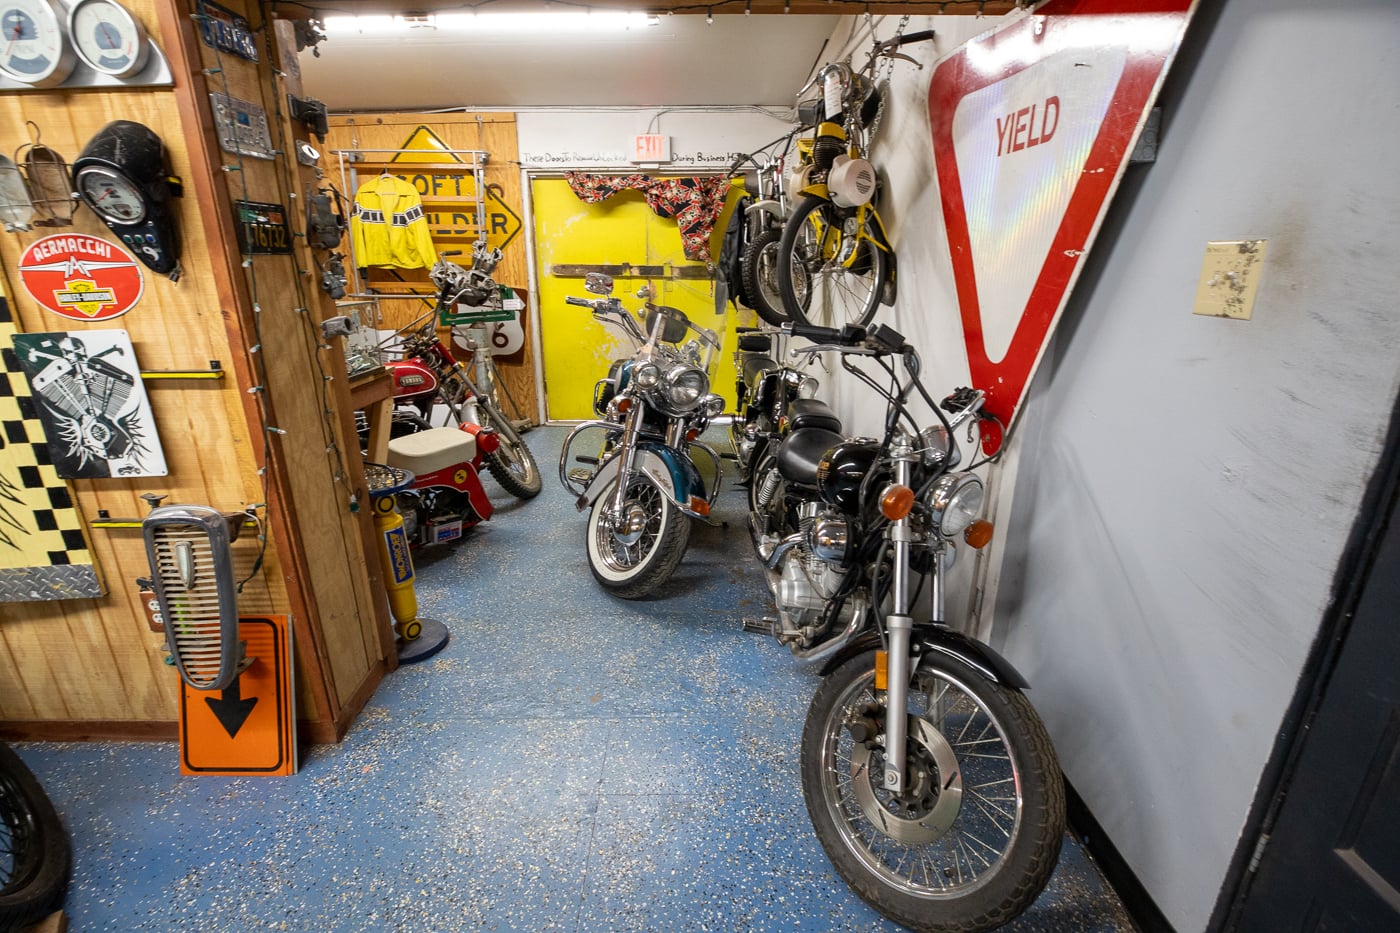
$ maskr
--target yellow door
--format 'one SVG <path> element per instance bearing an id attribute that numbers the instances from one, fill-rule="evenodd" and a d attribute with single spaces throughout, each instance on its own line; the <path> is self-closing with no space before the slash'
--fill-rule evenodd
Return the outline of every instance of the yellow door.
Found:
<path id="1" fill-rule="evenodd" d="M 614 359 L 631 355 L 632 345 L 615 327 L 594 321 L 588 309 L 565 304 L 565 296 L 596 298 L 585 291 L 583 275 L 590 266 L 652 266 L 639 275 L 616 275 L 614 294 L 630 312 L 643 305 L 635 293 L 646 284 L 653 288 L 655 303 L 680 308 L 698 326 L 724 332 L 724 344 L 710 390 L 726 398 L 728 411 L 734 409 L 734 328 L 737 323 L 754 324 L 754 315 L 746 309 L 738 321 L 732 302 L 716 314 L 716 283 L 708 277 L 704 263 L 685 260 L 676 220 L 656 216 L 638 190 L 623 191 L 593 205 L 578 199 L 564 179 L 534 179 L 531 184 L 539 292 L 540 333 L 548 420 L 573 421 L 596 418 L 592 405 L 594 388 Z M 711 256 L 718 258 L 724 230 L 742 190 L 732 187 L 711 239 Z"/>

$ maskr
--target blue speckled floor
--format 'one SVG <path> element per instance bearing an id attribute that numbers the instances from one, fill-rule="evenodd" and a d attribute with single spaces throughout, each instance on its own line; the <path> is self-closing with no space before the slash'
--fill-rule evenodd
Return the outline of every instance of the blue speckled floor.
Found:
<path id="1" fill-rule="evenodd" d="M 48 790 L 72 834 L 76 868 L 66 907 L 72 931 L 591 931 L 898 931 L 864 905 L 836 877 L 812 833 L 801 799 L 796 743 L 817 676 L 773 642 L 740 631 L 740 618 L 764 616 L 769 600 L 742 526 L 743 491 L 728 487 L 717 513 L 729 529 L 694 528 L 689 553 L 663 599 L 631 603 L 605 597 L 589 575 L 583 548 L 584 522 L 554 478 L 563 429 L 543 427 L 526 435 L 545 473 L 545 492 L 519 504 L 486 479 L 498 513 L 460 543 L 419 555 L 419 601 L 452 632 L 444 652 L 389 676 L 341 745 L 312 747 L 293 778 L 182 778 L 173 744 L 25 744 L 17 747 Z M 1080 848 L 1069 838 L 1048 891 L 1007 931 L 1131 931 L 1126 915 Z"/>

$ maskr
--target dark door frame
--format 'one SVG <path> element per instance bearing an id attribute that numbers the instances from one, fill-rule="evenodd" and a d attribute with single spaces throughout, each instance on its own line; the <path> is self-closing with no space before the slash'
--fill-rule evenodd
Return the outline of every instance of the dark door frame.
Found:
<path id="1" fill-rule="evenodd" d="M 1308 731 L 1330 683 L 1368 575 L 1400 489 L 1400 396 L 1394 401 L 1384 446 L 1360 505 L 1334 580 L 1332 599 L 1322 619 L 1319 631 L 1299 678 L 1298 687 L 1283 720 L 1274 748 L 1260 778 L 1259 789 L 1248 815 L 1209 924 L 1209 930 L 1231 930 L 1238 924 L 1243 906 L 1249 895 L 1259 854 L 1278 818 L 1279 810 L 1298 765 Z"/>

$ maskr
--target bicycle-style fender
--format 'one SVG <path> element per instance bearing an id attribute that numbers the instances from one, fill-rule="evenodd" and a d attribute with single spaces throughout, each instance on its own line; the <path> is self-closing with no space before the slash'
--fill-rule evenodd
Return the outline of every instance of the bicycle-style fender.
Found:
<path id="1" fill-rule="evenodd" d="M 1019 690 L 1029 689 L 1029 683 L 1011 663 L 990 646 L 957 632 L 942 627 L 926 625 L 917 627 L 914 633 L 914 639 L 921 654 L 932 652 L 948 655 L 975 669 L 991 680 Z M 852 658 L 863 653 L 880 649 L 882 645 L 878 632 L 868 629 L 840 649 L 826 661 L 821 670 L 822 676 L 826 676 Z"/>
<path id="2" fill-rule="evenodd" d="M 706 498 L 703 480 L 693 463 L 685 456 L 672 448 L 656 441 L 643 441 L 638 443 L 632 457 L 632 470 L 643 475 L 664 495 L 686 514 L 695 514 L 690 507 L 692 497 Z M 576 505 L 580 511 L 589 507 L 617 477 L 622 457 L 618 455 L 610 458 L 601 465 Z"/>
<path id="3" fill-rule="evenodd" d="M 752 202 L 746 210 L 746 214 L 755 213 L 765 213 L 770 215 L 780 222 L 784 219 L 781 206 L 776 199 L 766 199 Z"/>

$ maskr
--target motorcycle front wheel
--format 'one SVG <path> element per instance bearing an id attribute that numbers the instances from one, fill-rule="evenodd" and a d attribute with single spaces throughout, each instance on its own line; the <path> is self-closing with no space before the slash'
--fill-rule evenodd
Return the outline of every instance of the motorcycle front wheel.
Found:
<path id="1" fill-rule="evenodd" d="M 877 244 L 881 241 L 873 225 L 873 212 L 867 211 L 862 222 L 854 209 L 841 209 L 828 200 L 807 195 L 797 206 L 784 225 L 777 258 L 777 278 L 783 309 L 792 321 L 810 325 L 839 328 L 846 324 L 865 326 L 873 319 L 890 275 L 891 265 L 888 254 Z"/>
<path id="2" fill-rule="evenodd" d="M 592 574 L 604 588 L 620 598 L 635 599 L 645 597 L 670 579 L 685 552 L 690 532 L 690 520 L 654 485 L 642 475 L 635 473 L 628 477 L 622 516 L 614 521 L 607 520 L 617 481 L 612 482 L 592 504 L 586 532 L 587 553 Z"/>
<path id="3" fill-rule="evenodd" d="M 529 499 L 538 495 L 542 488 L 542 475 L 530 450 L 508 419 L 504 417 L 491 398 L 483 397 L 479 401 L 479 413 L 484 422 L 482 426 L 494 430 L 499 437 L 500 445 L 496 451 L 484 455 L 485 465 L 497 482 L 510 494 L 521 499 Z"/>
<path id="4" fill-rule="evenodd" d="M 919 664 L 909 691 L 906 791 L 897 797 L 884 789 L 884 691 L 876 691 L 874 652 L 853 657 L 824 680 L 811 705 L 800 746 L 804 798 L 817 835 L 837 871 L 861 898 L 886 917 L 923 933 L 972 933 L 994 929 L 1023 913 L 1040 894 L 1055 867 L 1065 828 L 1065 793 L 1053 746 L 1036 712 L 1021 693 L 993 682 L 954 658 L 930 652 Z"/>
<path id="5" fill-rule="evenodd" d="M 66 892 L 71 862 L 71 848 L 68 837 L 50 800 L 26 765 L 8 745 L 0 742 L 0 929 L 12 930 L 43 918 L 59 907 Z"/>
<path id="6" fill-rule="evenodd" d="M 741 275 L 744 291 L 749 300 L 749 305 L 765 323 L 775 326 L 781 326 L 790 320 L 784 308 L 777 280 L 777 264 L 781 235 L 781 228 L 769 228 L 747 245 L 741 258 Z"/>

